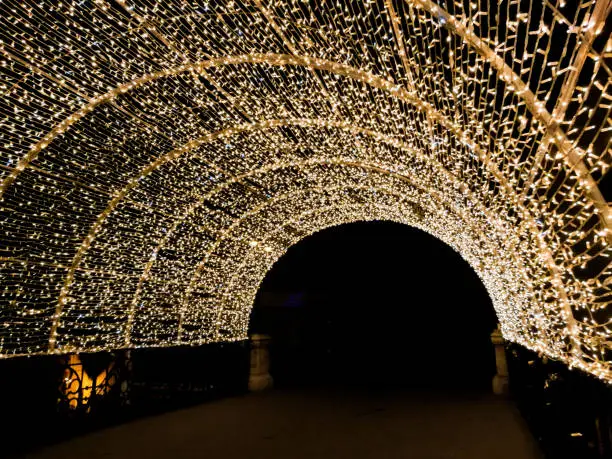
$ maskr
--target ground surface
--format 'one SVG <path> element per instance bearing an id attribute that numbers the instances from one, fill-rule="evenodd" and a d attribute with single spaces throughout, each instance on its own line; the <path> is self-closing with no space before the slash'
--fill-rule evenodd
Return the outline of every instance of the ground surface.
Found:
<path id="1" fill-rule="evenodd" d="M 454 395 L 434 393 L 385 393 L 364 391 L 296 390 L 292 391 L 277 391 L 222 400 L 131 422 L 48 447 L 26 457 L 38 459 L 95 458 L 166 459 L 201 458 L 212 459 L 248 458 L 317 459 L 336 458 L 417 459 L 541 459 L 540 452 L 513 403 L 481 395 Z"/>

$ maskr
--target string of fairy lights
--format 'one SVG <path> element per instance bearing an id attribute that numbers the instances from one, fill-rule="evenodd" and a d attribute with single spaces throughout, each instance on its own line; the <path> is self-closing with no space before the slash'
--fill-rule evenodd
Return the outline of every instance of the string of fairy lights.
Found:
<path id="1" fill-rule="evenodd" d="M 505 338 L 612 382 L 612 314 L 611 215 L 603 185 L 611 163 L 611 38 L 605 27 L 612 1 L 518 0 L 226 0 L 104 0 L 34 1 L 0 0 L 0 266 L 0 357 L 240 340 L 246 338 L 250 311 L 258 287 L 270 266 L 299 239 L 326 227 L 359 220 L 391 220 L 415 226 L 449 244 L 473 266 L 491 296 Z"/>

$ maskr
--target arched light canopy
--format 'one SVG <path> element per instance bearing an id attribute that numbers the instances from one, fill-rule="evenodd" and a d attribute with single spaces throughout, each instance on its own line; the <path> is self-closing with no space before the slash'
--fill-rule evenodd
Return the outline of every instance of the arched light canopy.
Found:
<path id="1" fill-rule="evenodd" d="M 268 269 L 289 247 L 307 235 L 330 226 L 361 220 L 390 220 L 418 227 L 454 247 L 471 265 L 486 285 L 506 338 L 611 382 L 612 378 L 612 268 L 610 263 L 612 214 L 599 186 L 610 167 L 612 41 L 605 27 L 611 0 L 568 4 L 563 0 L 538 1 L 322 0 L 143 0 L 27 1 L 0 0 L 0 146 L 1 266 L 0 353 L 2 357 L 244 340 L 254 296 Z"/>

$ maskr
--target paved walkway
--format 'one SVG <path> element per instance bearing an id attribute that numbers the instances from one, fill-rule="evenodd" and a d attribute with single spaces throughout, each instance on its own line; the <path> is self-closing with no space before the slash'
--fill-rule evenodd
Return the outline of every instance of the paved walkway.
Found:
<path id="1" fill-rule="evenodd" d="M 283 459 L 371 458 L 380 459 L 541 459 L 540 454 L 521 417 L 511 403 L 488 396 L 444 395 L 433 393 L 368 393 L 364 391 L 277 391 L 228 399 L 138 420 L 83 436 L 30 454 L 27 458 L 46 459 L 87 458 L 173 459 L 194 458 L 217 459 L 248 458 Z"/>

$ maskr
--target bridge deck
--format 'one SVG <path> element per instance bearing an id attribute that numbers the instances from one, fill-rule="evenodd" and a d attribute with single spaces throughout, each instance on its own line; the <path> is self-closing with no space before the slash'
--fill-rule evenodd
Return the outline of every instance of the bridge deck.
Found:
<path id="1" fill-rule="evenodd" d="M 271 391 L 271 392 L 227 399 L 143 419 L 110 428 L 43 449 L 28 456 L 36 459 L 67 458 L 145 458 L 149 459 L 218 458 L 281 458 L 285 459 L 314 458 L 333 458 L 504 459 L 524 459 L 541 458 L 538 448 L 513 404 L 487 396 L 426 393 L 368 393 L 364 391 L 295 391 Z"/>

